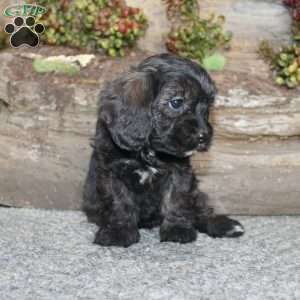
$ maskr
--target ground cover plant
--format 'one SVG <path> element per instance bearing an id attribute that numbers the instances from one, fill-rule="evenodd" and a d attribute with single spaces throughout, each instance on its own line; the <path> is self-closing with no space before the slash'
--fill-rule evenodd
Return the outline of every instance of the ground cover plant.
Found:
<path id="1" fill-rule="evenodd" d="M 127 6 L 125 0 L 49 0 L 41 0 L 39 4 L 46 6 L 49 11 L 41 18 L 47 29 L 44 34 L 43 39 L 47 44 L 58 45 L 64 45 L 92 50 L 101 50 L 113 57 L 118 56 L 123 56 L 126 48 L 131 47 L 136 43 L 137 39 L 143 35 L 147 27 L 147 20 L 141 9 Z"/>
<path id="2" fill-rule="evenodd" d="M 225 63 L 225 58 L 220 58 L 220 54 L 214 53 L 221 49 L 228 48 L 232 37 L 232 33 L 224 30 L 223 27 L 225 20 L 225 16 L 216 16 L 212 14 L 207 18 L 200 18 L 198 2 L 197 0 L 163 0 L 166 6 L 167 14 L 168 19 L 172 22 L 172 28 L 167 39 L 166 46 L 169 51 L 191 59 L 194 59 L 208 69 L 218 70 L 223 68 Z"/>

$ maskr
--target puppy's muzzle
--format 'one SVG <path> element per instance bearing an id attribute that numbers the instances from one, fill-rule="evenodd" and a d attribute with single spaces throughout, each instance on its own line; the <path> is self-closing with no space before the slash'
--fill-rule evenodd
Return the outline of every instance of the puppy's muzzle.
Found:
<path id="1" fill-rule="evenodd" d="M 206 151 L 208 148 L 210 143 L 209 139 L 209 135 L 208 134 L 204 132 L 200 132 L 199 134 L 199 138 L 197 147 L 197 151 Z"/>

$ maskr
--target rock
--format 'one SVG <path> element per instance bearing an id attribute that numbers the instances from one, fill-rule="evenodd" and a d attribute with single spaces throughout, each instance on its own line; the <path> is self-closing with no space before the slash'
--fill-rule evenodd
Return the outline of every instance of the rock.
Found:
<path id="1" fill-rule="evenodd" d="M 55 56 L 50 56 L 45 59 L 48 61 L 61 61 L 66 62 L 79 64 L 80 66 L 80 67 L 84 68 L 88 66 L 92 61 L 94 58 L 95 60 L 95 55 L 87 54 L 79 54 L 81 55 L 67 56 L 63 55 Z"/>
<path id="2" fill-rule="evenodd" d="M 232 49 L 234 51 L 247 52 L 255 52 L 260 41 L 265 39 L 277 46 L 290 41 L 291 35 L 290 29 L 291 21 L 288 10 L 283 6 L 282 1 L 262 0 L 227 0 L 223 1 L 213 0 L 200 1 L 200 10 L 202 15 L 207 15 L 212 12 L 226 16 L 225 28 L 233 32 Z"/>
<path id="3" fill-rule="evenodd" d="M 0 64 L 0 97 L 14 112 L 9 118 L 9 122 L 24 128 L 38 128 L 43 125 L 53 130 L 70 131 L 79 134 L 91 134 L 94 130 L 97 95 L 106 77 L 110 74 L 111 64 L 106 62 L 101 71 L 103 80 L 93 76 L 89 76 L 89 80 L 94 80 L 94 84 L 79 83 L 73 82 L 66 84 L 65 79 L 57 81 L 54 74 L 51 85 L 38 75 L 28 79 L 28 75 L 25 71 L 23 75 L 19 70 L 12 71 L 11 64 L 24 63 L 30 66 L 30 62 L 9 53 L 3 52 L 0 56 L 3 63 Z M 265 136 L 290 137 L 300 135 L 300 98 L 296 91 L 290 91 L 273 87 L 273 83 L 264 78 L 256 79 L 256 74 L 246 76 L 242 74 L 238 77 L 240 82 L 231 81 L 229 84 L 215 76 L 216 83 L 220 90 L 212 114 L 212 118 L 217 136 L 243 139 L 256 138 Z M 125 64 L 116 65 L 118 71 L 128 68 Z M 231 74 L 223 72 L 221 77 L 232 78 Z M 96 65 L 88 71 L 97 74 L 97 67 Z M 13 80 L 17 76 L 22 77 L 18 80 Z M 252 88 L 256 86 L 257 90 Z"/>
<path id="4" fill-rule="evenodd" d="M 218 134 L 222 136 L 228 136 L 238 138 L 244 138 L 266 136 L 272 136 L 289 137 L 300 135 L 300 96 L 290 97 L 267 95 L 262 94 L 258 95 L 251 95 L 247 90 L 239 89 L 233 89 L 229 91 L 227 96 L 219 96 L 217 99 L 213 117 L 214 122 L 216 125 L 215 129 Z"/>
<path id="5" fill-rule="evenodd" d="M 275 140 L 268 140 L 252 142 L 238 141 L 232 141 L 217 139 L 209 152 L 204 154 L 198 154 L 193 157 L 193 165 L 199 176 L 201 189 L 208 193 L 211 197 L 211 205 L 217 208 L 219 213 L 249 214 L 295 214 L 300 211 L 300 203 L 299 199 L 300 191 L 299 179 L 300 173 L 300 144 L 298 140 L 283 141 Z"/>
<path id="6" fill-rule="evenodd" d="M 90 150 L 88 137 L 84 138 L 63 134 L 57 135 L 44 131 L 47 137 L 41 135 L 39 140 L 38 134 L 31 138 L 30 134 L 20 137 L 17 129 L 14 130 L 10 129 L 10 136 L 1 135 L 0 144 L 0 162 L 1 166 L 0 179 L 0 186 L 1 192 L 0 199 L 0 203 L 21 207 L 32 207 L 66 209 L 79 209 L 81 204 L 82 184 L 86 171 L 88 160 L 88 154 Z M 15 132 L 14 136 L 11 135 Z"/>
<path id="7" fill-rule="evenodd" d="M 0 169 L 0 203 L 18 206 L 53 208 L 76 209 L 80 208 L 82 186 L 86 172 L 91 151 L 90 140 L 94 133 L 96 118 L 98 93 L 105 83 L 130 66 L 142 60 L 149 53 L 139 52 L 124 59 L 115 60 L 97 55 L 91 64 L 82 70 L 79 76 L 69 77 L 51 74 L 39 75 L 32 71 L 31 59 L 21 57 L 16 49 L 0 53 Z M 193 165 L 201 180 L 200 185 L 203 190 L 208 192 L 217 211 L 223 213 L 268 214 L 291 214 L 300 212 L 299 201 L 300 152 L 299 141 L 293 137 L 300 135 L 299 116 L 299 92 L 279 88 L 273 85 L 259 60 L 249 56 L 246 65 L 237 70 L 237 66 L 242 62 L 245 56 L 236 56 L 234 61 L 229 64 L 222 73 L 212 73 L 219 90 L 219 94 L 212 115 L 217 138 L 213 147 L 209 153 L 194 156 Z M 45 46 L 43 53 L 48 52 Z M 254 64 L 256 69 L 251 69 Z"/>
<path id="8" fill-rule="evenodd" d="M 298 141 L 276 141 L 264 143 L 258 142 L 251 143 L 239 142 L 230 142 L 217 139 L 209 153 L 196 155 L 193 159 L 193 165 L 200 178 L 200 188 L 210 196 L 210 204 L 215 207 L 217 212 L 235 214 L 296 214 L 300 212 L 300 204 L 298 200 L 300 193 L 300 188 L 298 179 L 300 175 L 300 147 Z M 67 209 L 79 209 L 82 201 L 82 187 L 86 173 L 91 150 L 88 137 L 64 133 L 47 132 L 46 142 L 41 143 L 39 139 L 18 136 L 18 129 L 15 136 L 1 136 L 0 143 L 0 162 L 1 166 L 0 181 L 0 203 L 13 206 Z"/>

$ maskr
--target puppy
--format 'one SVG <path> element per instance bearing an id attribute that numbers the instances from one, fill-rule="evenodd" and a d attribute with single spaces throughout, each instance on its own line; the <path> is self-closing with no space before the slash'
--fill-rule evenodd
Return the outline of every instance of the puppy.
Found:
<path id="1" fill-rule="evenodd" d="M 89 220 L 99 226 L 94 243 L 104 246 L 120 246 L 127 247 L 140 240 L 139 228 L 152 228 L 160 225 L 160 241 L 186 243 L 194 241 L 197 236 L 197 231 L 205 233 L 212 237 L 239 237 L 245 232 L 240 223 L 225 216 L 216 216 L 207 203 L 207 195 L 198 190 L 198 183 L 190 165 L 190 157 L 196 151 L 206 151 L 209 147 L 214 132 L 209 122 L 209 108 L 213 103 L 216 93 L 215 85 L 205 70 L 192 61 L 169 54 L 151 56 L 131 70 L 107 85 L 100 95 L 100 105 L 92 155 L 84 189 L 84 199 L 83 208 Z"/>

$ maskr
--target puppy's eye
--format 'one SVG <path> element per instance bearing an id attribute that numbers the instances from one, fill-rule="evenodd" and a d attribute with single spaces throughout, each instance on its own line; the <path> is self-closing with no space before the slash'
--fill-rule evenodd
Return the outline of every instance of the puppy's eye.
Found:
<path id="1" fill-rule="evenodd" d="M 176 97 L 172 99 L 169 102 L 169 107 L 173 109 L 177 110 L 181 108 L 183 104 L 183 98 L 179 97 Z"/>

